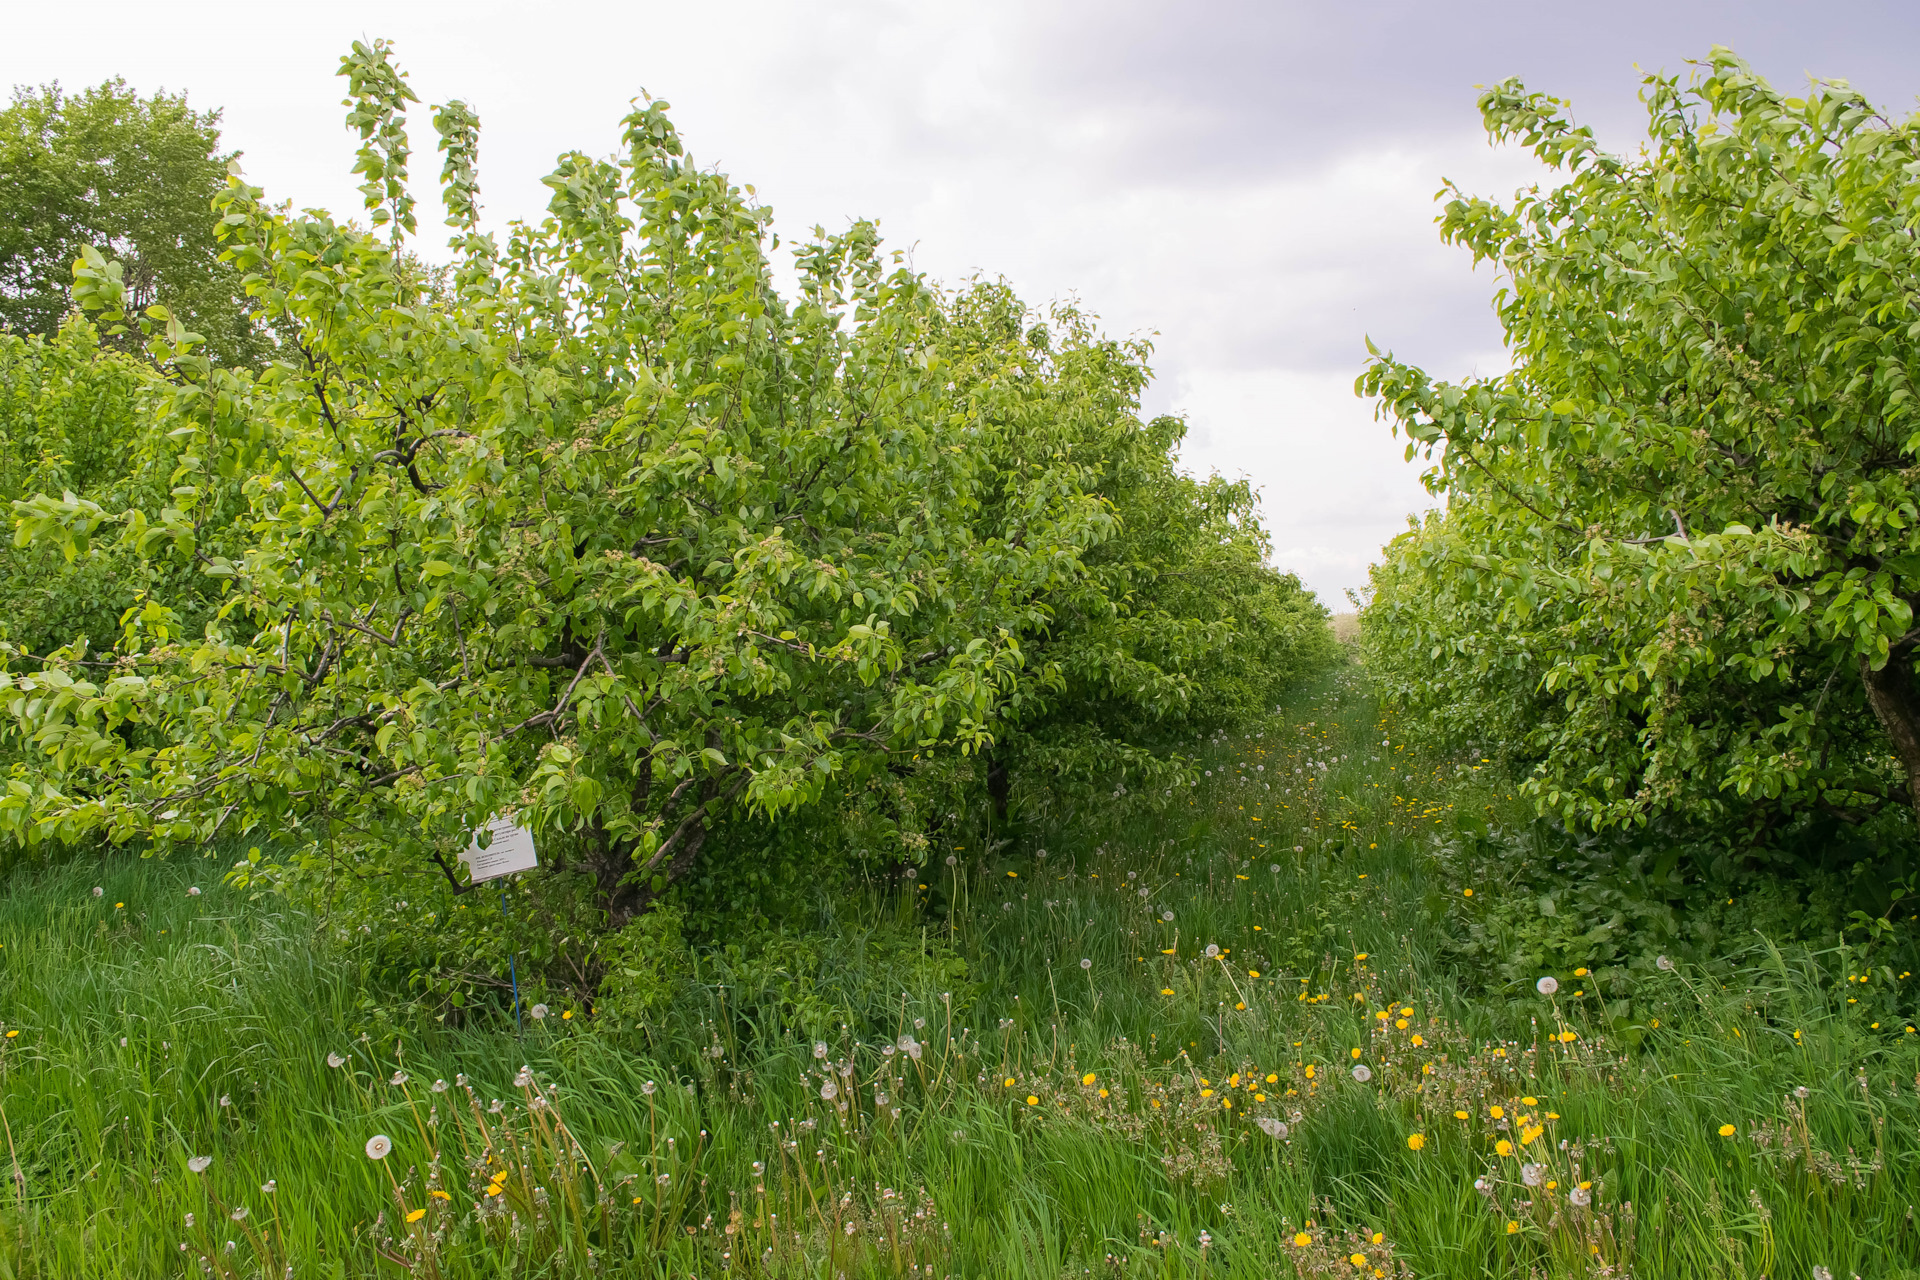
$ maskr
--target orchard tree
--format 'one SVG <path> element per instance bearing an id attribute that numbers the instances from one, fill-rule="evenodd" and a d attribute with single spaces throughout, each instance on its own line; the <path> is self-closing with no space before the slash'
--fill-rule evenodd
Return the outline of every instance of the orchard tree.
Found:
<path id="1" fill-rule="evenodd" d="M 1180 750 L 1196 734 L 1245 723 L 1271 708 L 1283 691 L 1333 660 L 1335 649 L 1325 610 L 1293 576 L 1272 568 L 1256 492 L 1246 480 L 1189 476 L 1176 463 L 1186 423 L 1170 416 L 1141 421 L 1138 399 L 1150 378 L 1146 343 L 1103 338 L 1083 312 L 1061 305 L 1044 317 L 1028 312 L 1003 284 L 978 283 L 953 300 L 943 338 L 965 391 L 999 427 L 993 480 L 975 525 L 996 531 L 1020 520 L 1007 509 L 1025 497 L 1029 483 L 1085 474 L 1119 521 L 1115 533 L 1085 555 L 1086 573 L 1060 583 L 1049 597 L 1044 625 L 1023 641 L 1028 660 L 1002 713 L 1007 723 L 987 758 L 985 781 L 996 817 L 1006 818 L 1017 786 L 1031 797 L 1157 792 L 1190 780 L 1191 762 Z"/>
<path id="2" fill-rule="evenodd" d="M 0 800 L 0 825 L 20 840 L 252 835 L 270 850 L 246 875 L 437 873 L 464 889 L 454 858 L 491 814 L 511 812 L 538 833 L 548 863 L 587 874 L 610 923 L 631 919 L 692 867 L 717 822 L 804 809 L 832 788 L 930 753 L 985 749 L 1053 592 L 1083 576 L 1083 558 L 1116 524 L 1083 465 L 1056 459 L 1030 480 L 995 529 L 974 525 L 1001 442 L 990 389 L 962 399 L 938 341 L 940 298 L 914 274 L 887 265 L 869 224 L 800 247 L 798 297 L 783 299 L 771 280 L 769 213 L 723 176 L 692 164 L 660 101 L 636 106 L 614 159 L 568 154 L 549 178 L 549 216 L 496 237 L 477 230 L 477 118 L 459 102 L 435 110 L 456 259 L 444 285 L 425 280 L 404 248 L 416 230 L 404 112 L 414 97 L 381 41 L 344 58 L 371 231 L 274 207 L 236 175 L 217 202 L 224 253 L 284 340 L 259 375 L 208 360 L 199 334 L 161 305 L 136 311 L 126 268 L 89 251 L 75 293 L 111 327 L 141 332 L 169 377 L 153 398 L 151 432 L 180 446 L 165 501 L 116 509 L 71 493 L 17 504 L 19 536 L 76 554 L 115 537 L 150 557 L 193 564 L 223 589 L 217 618 L 196 633 L 162 591 L 144 597 L 111 654 L 80 646 L 11 661 L 0 696 L 39 757 Z"/>
<path id="3" fill-rule="evenodd" d="M 1520 142 L 1561 175 L 1558 184 L 1522 192 L 1510 207 L 1454 193 L 1441 220 L 1443 237 L 1495 265 L 1507 282 L 1496 303 L 1512 361 L 1511 373 L 1450 385 L 1385 355 L 1359 381 L 1434 464 L 1426 480 L 1448 507 L 1392 545 L 1364 618 L 1367 656 L 1400 702 L 1466 741 L 1507 750 L 1532 764 L 1527 789 L 1545 813 L 1597 827 L 1645 823 L 1659 814 L 1715 825 L 1751 844 L 1816 819 L 1910 843 L 1920 792 L 1920 625 L 1920 411 L 1913 390 L 1920 363 L 1920 120 L 1891 120 L 1842 82 L 1815 83 L 1804 96 L 1783 95 L 1723 49 L 1690 80 L 1647 78 L 1648 144 L 1637 156 L 1610 156 L 1552 100 L 1508 80 L 1479 103 L 1492 139 Z"/>

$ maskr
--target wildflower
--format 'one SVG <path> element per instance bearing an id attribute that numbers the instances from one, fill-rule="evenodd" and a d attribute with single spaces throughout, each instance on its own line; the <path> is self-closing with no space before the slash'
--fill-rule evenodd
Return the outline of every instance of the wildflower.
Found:
<path id="1" fill-rule="evenodd" d="M 1349 1261 L 1355 1268 L 1364 1268 L 1367 1260 L 1363 1254 L 1359 1253 L 1355 1253 L 1350 1256 Z"/>
<path id="2" fill-rule="evenodd" d="M 212 1156 L 192 1156 L 187 1162 L 189 1170 L 196 1174 L 203 1173 L 212 1163 Z"/>
<path id="3" fill-rule="evenodd" d="M 408 1212 L 405 1217 L 405 1221 L 409 1224 L 415 1223 L 425 1216 L 426 1212 L 425 1207 Z"/>
<path id="4" fill-rule="evenodd" d="M 1362 1050 L 1358 1048 L 1355 1048 L 1349 1051 L 1352 1058 L 1357 1059 L 1361 1056 Z"/>
<path id="5" fill-rule="evenodd" d="M 1464 1121 L 1470 1118 L 1469 1112 L 1465 1110 L 1456 1110 L 1454 1113 L 1455 1118 Z"/>
<path id="6" fill-rule="evenodd" d="M 1833 1280 L 1833 1274 L 1831 1270 L 1825 1266 L 1821 1265 L 1815 1265 L 1812 1271 L 1813 1280 Z"/>
<path id="7" fill-rule="evenodd" d="M 1302 1231 L 1295 1234 L 1293 1241 L 1294 1245 L 1299 1248 L 1306 1248 L 1312 1244 L 1312 1236 L 1307 1231 Z"/>
<path id="8" fill-rule="evenodd" d="M 1721 1125 L 1718 1130 L 1719 1136 L 1724 1138 L 1736 1136 L 1736 1127 L 1731 1123 Z"/>
<path id="9" fill-rule="evenodd" d="M 201 896 L 201 891 L 198 886 L 190 886 L 187 892 L 187 896 L 194 897 Z"/>
<path id="10" fill-rule="evenodd" d="M 218 1100 L 218 1106 L 223 1109 L 230 1108 L 231 1104 L 231 1100 L 230 1095 L 224 1094 Z"/>
<path id="11" fill-rule="evenodd" d="M 1364 1084 L 1370 1082 L 1372 1075 L 1370 1068 L 1363 1063 L 1353 1067 L 1351 1073 L 1353 1078 L 1358 1082 Z"/>
<path id="12" fill-rule="evenodd" d="M 1551 996 L 1558 992 L 1559 986 L 1556 978 L 1550 975 L 1541 978 L 1536 984 L 1536 988 L 1542 995 Z"/>
<path id="13" fill-rule="evenodd" d="M 513 1082 L 514 1087 L 523 1089 L 530 1086 L 533 1078 L 530 1067 L 523 1064 Z"/>
<path id="14" fill-rule="evenodd" d="M 1362 952 L 1357 954 L 1354 959 L 1358 962 L 1366 961 L 1369 957 L 1369 953 Z"/>
<path id="15" fill-rule="evenodd" d="M 530 1016 L 537 1021 L 543 1020 L 548 1016 L 549 1008 L 545 1003 L 536 1003 L 529 1011 Z"/>
<path id="16" fill-rule="evenodd" d="M 1310 1080 L 1314 1078 L 1316 1073 L 1316 1068 L 1314 1064 L 1307 1064 L 1304 1069 L 1305 1078 Z"/>
<path id="17" fill-rule="evenodd" d="M 277 1180 L 269 1179 L 266 1183 L 262 1184 L 260 1189 L 263 1194 L 270 1196 L 276 1193 L 277 1189 Z"/>
<path id="18" fill-rule="evenodd" d="M 1283 1121 L 1270 1117 L 1257 1117 L 1255 1123 L 1270 1137 L 1276 1140 L 1285 1139 L 1289 1132 L 1288 1127 Z"/>
<path id="19" fill-rule="evenodd" d="M 1489 1108 L 1489 1114 L 1495 1119 L 1499 1119 L 1503 1118 L 1505 1113 L 1503 1108 L 1497 1104 Z"/>
<path id="20" fill-rule="evenodd" d="M 1015 1083 L 1015 1079 L 1012 1077 L 1007 1077 L 1002 1084 L 1007 1088 L 1012 1088 Z"/>
<path id="21" fill-rule="evenodd" d="M 1531 1107 L 1539 1105 L 1537 1097 L 1529 1096 L 1524 1096 L 1521 1100 L 1522 1104 L 1526 1106 Z"/>
<path id="22" fill-rule="evenodd" d="M 436 1079 L 430 1087 L 431 1091 L 435 1093 L 443 1093 L 447 1091 L 449 1086 L 444 1079 Z"/>
<path id="23" fill-rule="evenodd" d="M 397 1069 L 390 1078 L 389 1085 L 397 1087 L 403 1085 L 407 1082 L 409 1078 L 405 1072 Z"/>
<path id="24" fill-rule="evenodd" d="M 247 1207 L 243 1205 L 235 1208 L 231 1211 L 230 1216 L 231 1220 L 238 1222 L 243 1221 L 248 1215 L 249 1211 Z"/>
<path id="25" fill-rule="evenodd" d="M 651 1096 L 656 1092 L 657 1086 L 653 1080 L 647 1080 L 642 1084 L 641 1089 L 643 1095 Z"/>
<path id="26" fill-rule="evenodd" d="M 1416 1133 L 1408 1136 L 1407 1141 L 1407 1145 L 1409 1149 L 1417 1152 L 1423 1149 L 1425 1144 L 1425 1138 L 1423 1134 Z"/>
<path id="27" fill-rule="evenodd" d="M 1080 962 L 1080 967 L 1084 970 L 1090 970 L 1092 966 L 1092 962 L 1090 958 L 1082 958 Z"/>
<path id="28" fill-rule="evenodd" d="M 561 1015 L 563 1020 L 571 1020 L 574 1015 L 572 1010 L 566 1010 Z"/>
<path id="29" fill-rule="evenodd" d="M 1038 1106 L 1039 1099 L 1034 1095 L 1028 1095 L 1026 1099 L 1026 1105 L 1031 1106 Z"/>
<path id="30" fill-rule="evenodd" d="M 1585 967 L 1579 967 L 1574 970 L 1574 976 L 1583 978 L 1589 975 L 1589 970 Z"/>
<path id="31" fill-rule="evenodd" d="M 1160 994 L 1166 996 L 1170 996 L 1174 994 L 1173 988 L 1162 988 Z"/>
<path id="32" fill-rule="evenodd" d="M 1424 1044 L 1424 1039 L 1422 1035 L 1416 1033 L 1410 1039 L 1410 1043 L 1415 1047 L 1422 1047 Z"/>
<path id="33" fill-rule="evenodd" d="M 1082 1078 L 1081 1082 L 1083 1086 L 1091 1086 L 1095 1083 L 1097 1078 L 1096 1073 L 1088 1072 Z"/>
<path id="34" fill-rule="evenodd" d="M 1519 1222 L 1510 1220 L 1506 1225 L 1506 1233 L 1510 1235 L 1516 1234 L 1521 1230 Z"/>
<path id="35" fill-rule="evenodd" d="M 103 897 L 104 891 L 102 887 L 97 886 L 92 889 L 92 896 L 97 899 Z"/>
<path id="36" fill-rule="evenodd" d="M 838 1087 L 835 1081 L 829 1079 L 820 1086 L 820 1097 L 825 1101 L 831 1102 L 838 1097 Z"/>
<path id="37" fill-rule="evenodd" d="M 1513 1155 L 1513 1145 L 1510 1141 L 1502 1139 L 1495 1144 L 1495 1151 L 1498 1156 L 1507 1157 Z"/>
<path id="38" fill-rule="evenodd" d="M 1586 1207 L 1590 1205 L 1592 1199 L 1591 1192 L 1584 1186 L 1573 1188 L 1568 1194 L 1568 1201 L 1576 1207 Z"/>
<path id="39" fill-rule="evenodd" d="M 1161 919 L 1165 922 L 1171 922 L 1174 918 L 1174 914 L 1170 909 L 1162 912 Z"/>
<path id="40" fill-rule="evenodd" d="M 1529 1163 L 1521 1166 L 1521 1177 L 1524 1184 L 1530 1187 L 1539 1187 L 1544 1179 L 1544 1165 Z"/>
<path id="41" fill-rule="evenodd" d="M 1805 1086 L 1797 1086 L 1793 1091 L 1793 1096 L 1797 1099 L 1803 1100 L 1810 1096 L 1810 1090 Z"/>
<path id="42" fill-rule="evenodd" d="M 1671 971 L 1674 967 L 1673 962 L 1665 955 L 1656 956 L 1655 964 L 1658 969 L 1664 971 Z"/>
<path id="43" fill-rule="evenodd" d="M 368 1140 L 365 1146 L 365 1153 L 370 1160 L 382 1160 L 389 1154 L 392 1148 L 392 1140 L 385 1134 L 376 1134 Z"/>

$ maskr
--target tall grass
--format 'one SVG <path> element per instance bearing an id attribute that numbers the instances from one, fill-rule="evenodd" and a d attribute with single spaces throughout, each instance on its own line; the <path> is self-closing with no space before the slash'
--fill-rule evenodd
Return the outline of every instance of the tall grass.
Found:
<path id="1" fill-rule="evenodd" d="M 1208 773 L 1189 791 L 1054 813 L 1021 849 L 960 848 L 917 883 L 839 907 L 847 930 L 906 919 L 967 959 L 965 980 L 900 992 L 885 1012 L 816 1034 L 768 1012 L 717 954 L 702 960 L 669 1024 L 598 1026 L 583 1008 L 555 1008 L 517 1035 L 510 1017 L 396 1029 L 369 1013 L 387 997 L 352 945 L 321 941 L 311 921 L 223 889 L 213 860 L 79 862 L 13 882 L 0 902 L 0 1097 L 8 1146 L 0 1276 L 909 1276 L 1777 1276 L 1913 1274 L 1920 1145 L 1920 1050 L 1884 989 L 1904 975 L 1858 973 L 1849 953 L 1754 945 L 1719 962 L 1629 975 L 1644 1021 L 1619 1027 L 1577 969 L 1552 994 L 1503 992 L 1450 966 L 1443 943 L 1461 913 L 1502 892 L 1497 865 L 1448 881 L 1429 845 L 1465 812 L 1504 814 L 1509 801 L 1469 763 L 1421 759 L 1397 746 L 1351 676 L 1340 677 L 1244 737 L 1196 744 Z"/>

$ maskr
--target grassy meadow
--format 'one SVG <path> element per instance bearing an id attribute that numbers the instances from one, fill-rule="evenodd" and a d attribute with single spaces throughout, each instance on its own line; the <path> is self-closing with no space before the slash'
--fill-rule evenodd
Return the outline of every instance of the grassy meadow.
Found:
<path id="1" fill-rule="evenodd" d="M 1728 935 L 1715 957 L 1550 969 L 1551 995 L 1463 958 L 1455 940 L 1517 892 L 1502 858 L 1476 858 L 1460 834 L 1524 821 L 1491 762 L 1429 758 L 1399 744 L 1353 669 L 1313 688 L 1244 736 L 1195 744 L 1207 771 L 1196 788 L 1048 814 L 1013 844 L 937 851 L 920 878 L 831 903 L 838 947 L 809 963 L 715 944 L 700 951 L 661 1020 L 636 1027 L 560 999 L 516 1033 L 510 1011 L 449 1025 L 403 1018 L 363 947 L 282 906 L 223 888 L 224 857 L 84 860 L 13 877 L 0 901 L 0 1086 L 10 1178 L 0 1210 L 0 1277 L 290 1276 L 1005 1277 L 1920 1276 L 1920 1039 L 1900 1016 L 1907 974 L 1867 968 L 1837 937 L 1824 948 Z"/>

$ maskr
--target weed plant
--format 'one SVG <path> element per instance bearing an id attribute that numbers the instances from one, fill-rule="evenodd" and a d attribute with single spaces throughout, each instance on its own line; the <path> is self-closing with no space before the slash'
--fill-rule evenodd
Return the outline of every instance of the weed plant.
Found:
<path id="1" fill-rule="evenodd" d="M 1717 952 L 1585 965 L 1561 938 L 1563 965 L 1532 975 L 1461 969 L 1459 941 L 1481 913 L 1512 912 L 1513 868 L 1463 855 L 1462 836 L 1521 820 L 1488 763 L 1429 759 L 1401 746 L 1349 671 L 1241 735 L 1189 744 L 1202 763 L 1196 786 L 1042 813 L 1016 842 L 957 838 L 915 875 L 836 902 L 837 934 L 796 957 L 719 940 L 688 957 L 670 1013 L 638 1026 L 576 1002 L 442 1024 L 395 1022 L 368 950 L 221 885 L 218 859 L 82 860 L 12 883 L 0 904 L 0 1097 L 8 1176 L 0 1219 L 0 1276 L 857 1277 L 1692 1276 L 1920 1275 L 1920 1038 L 1900 1015 L 1905 974 L 1881 970 L 1844 942 L 1725 941 Z M 882 935 L 920 960 L 881 971 L 902 989 L 861 1010 L 829 998 Z"/>

